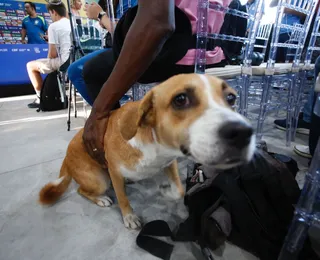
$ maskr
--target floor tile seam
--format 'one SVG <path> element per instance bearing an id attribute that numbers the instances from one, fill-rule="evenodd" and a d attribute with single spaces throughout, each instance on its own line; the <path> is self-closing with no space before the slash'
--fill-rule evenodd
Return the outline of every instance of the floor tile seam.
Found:
<path id="1" fill-rule="evenodd" d="M 35 164 L 29 165 L 19 168 L 3 172 L 0 172 L 0 176 L 5 174 L 14 172 L 15 171 L 21 170 L 35 166 L 46 163 L 52 162 L 56 160 L 62 159 L 66 156 L 63 156 L 59 157 L 49 160 L 41 162 Z"/>

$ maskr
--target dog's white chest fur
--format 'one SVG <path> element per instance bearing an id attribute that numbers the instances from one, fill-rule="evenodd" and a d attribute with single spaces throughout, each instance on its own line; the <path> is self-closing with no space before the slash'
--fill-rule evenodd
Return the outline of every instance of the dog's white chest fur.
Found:
<path id="1" fill-rule="evenodd" d="M 123 164 L 120 168 L 121 173 L 124 177 L 134 181 L 149 178 L 162 172 L 164 168 L 171 164 L 171 162 L 177 158 L 177 157 L 181 156 L 179 152 L 170 148 L 165 147 L 157 143 L 144 144 L 139 140 L 134 137 L 130 140 L 128 142 L 132 147 L 140 150 L 143 155 L 136 165 L 134 170 L 130 170 L 126 168 Z"/>

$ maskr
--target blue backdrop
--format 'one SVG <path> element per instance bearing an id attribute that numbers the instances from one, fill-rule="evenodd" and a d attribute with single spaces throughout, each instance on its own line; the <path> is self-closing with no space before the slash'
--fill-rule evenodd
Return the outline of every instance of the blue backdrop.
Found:
<path id="1" fill-rule="evenodd" d="M 47 58 L 48 46 L 44 44 L 13 44 L 15 45 L 7 44 L 0 44 L 0 86 L 2 85 L 25 84 L 30 82 L 27 72 L 26 67 L 27 62 L 41 58 Z"/>
<path id="2" fill-rule="evenodd" d="M 24 6 L 24 2 L 20 2 L 12 0 L 0 0 L 0 86 L 7 85 L 30 83 L 26 69 L 26 63 L 33 60 L 47 57 L 48 46 L 46 44 L 40 45 L 22 45 L 21 42 L 21 33 L 20 35 L 22 21 L 25 15 Z M 51 20 L 50 16 L 47 12 L 45 3 L 36 3 L 37 13 L 45 18 L 50 25 Z"/>

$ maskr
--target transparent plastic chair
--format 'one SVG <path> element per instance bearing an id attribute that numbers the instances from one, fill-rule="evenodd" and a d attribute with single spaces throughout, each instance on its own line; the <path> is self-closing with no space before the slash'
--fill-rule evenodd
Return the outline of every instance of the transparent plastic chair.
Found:
<path id="1" fill-rule="evenodd" d="M 292 121 L 293 121 L 291 129 L 287 129 L 291 132 L 291 140 L 294 140 L 296 133 L 299 115 L 299 114 L 304 103 L 303 101 L 307 99 L 310 94 L 313 94 L 313 85 L 315 79 L 308 82 L 308 72 L 312 72 L 314 69 L 314 65 L 311 61 L 314 52 L 320 53 L 320 46 L 315 45 L 319 40 L 320 35 L 319 31 L 320 23 L 320 9 L 319 9 L 315 14 L 313 28 L 311 28 L 311 36 L 306 49 L 306 53 L 303 65 L 301 68 L 299 80 L 300 81 L 294 94 L 293 117 Z"/>
<path id="2" fill-rule="evenodd" d="M 197 36 L 196 56 L 195 71 L 197 73 L 207 73 L 216 76 L 216 72 L 219 72 L 219 68 L 210 69 L 206 71 L 206 57 L 207 39 L 217 39 L 223 41 L 239 42 L 244 43 L 242 66 L 238 66 L 238 75 L 234 75 L 239 78 L 236 82 L 240 97 L 239 108 L 240 113 L 246 116 L 247 114 L 247 95 L 252 73 L 251 62 L 252 64 L 252 57 L 260 22 L 262 16 L 263 0 L 257 1 L 254 14 L 253 16 L 245 12 L 221 6 L 217 3 L 211 2 L 207 0 L 198 0 L 198 9 Z M 225 14 L 229 14 L 251 20 L 251 28 L 249 28 L 249 32 L 246 37 L 242 37 L 222 34 L 212 34 L 208 33 L 208 12 L 210 8 L 218 12 L 222 12 Z M 227 75 L 230 69 L 235 70 L 234 66 L 227 67 L 225 69 Z M 223 76 L 218 74 L 219 77 Z"/>
<path id="3" fill-rule="evenodd" d="M 278 260 L 294 260 L 297 256 L 301 250 L 303 246 L 308 235 L 308 231 L 310 226 L 317 223 L 319 224 L 320 218 L 320 140 L 318 140 L 318 144 L 312 159 L 311 165 L 307 173 L 306 172 L 305 182 L 300 198 L 296 207 L 292 223 L 287 235 Z M 320 94 L 317 92 L 317 97 L 316 104 L 314 108 L 314 113 L 320 118 Z"/>
<path id="4" fill-rule="evenodd" d="M 287 121 L 286 143 L 289 147 L 292 139 L 291 134 L 293 111 L 295 97 L 294 95 L 299 77 L 301 55 L 310 26 L 312 17 L 315 11 L 317 0 L 294 0 L 290 1 L 284 0 L 280 0 L 278 4 L 276 20 L 274 26 L 274 30 L 272 35 L 270 51 L 268 59 L 262 78 L 262 95 L 256 133 L 258 141 L 261 141 L 262 137 L 263 124 L 270 109 L 270 102 L 272 85 L 277 73 L 276 58 L 277 50 L 280 48 L 288 48 L 296 50 L 293 63 L 278 67 L 283 67 L 285 73 L 283 75 L 283 80 L 289 82 L 287 90 L 287 106 L 286 110 L 287 114 Z M 295 25 L 286 24 L 285 13 L 288 10 L 294 10 L 306 16 L 300 28 Z M 286 32 L 299 31 L 295 34 L 300 36 L 295 43 L 279 42 L 279 35 L 285 30 Z"/>

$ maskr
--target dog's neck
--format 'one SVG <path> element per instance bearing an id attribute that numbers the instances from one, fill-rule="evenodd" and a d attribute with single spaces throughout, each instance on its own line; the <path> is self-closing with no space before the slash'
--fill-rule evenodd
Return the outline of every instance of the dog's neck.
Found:
<path id="1" fill-rule="evenodd" d="M 167 146 L 161 143 L 158 137 L 155 129 L 150 127 L 142 127 L 144 128 L 139 128 L 136 135 L 130 140 L 129 139 L 129 144 L 133 147 L 138 149 L 142 152 L 146 154 L 150 151 L 150 153 L 156 153 L 159 160 L 164 160 L 164 164 L 167 161 L 171 161 L 179 157 L 182 157 L 183 155 L 180 150 L 175 149 Z"/>

